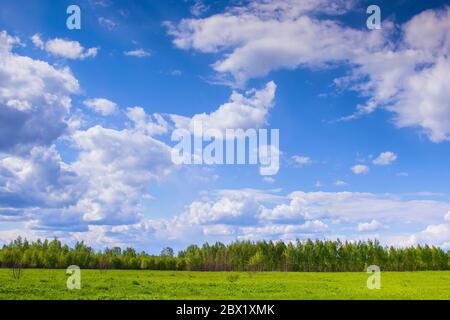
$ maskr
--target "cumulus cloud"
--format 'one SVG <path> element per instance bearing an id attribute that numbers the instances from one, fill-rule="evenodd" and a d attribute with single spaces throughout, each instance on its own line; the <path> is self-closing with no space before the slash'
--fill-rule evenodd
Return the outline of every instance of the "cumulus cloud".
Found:
<path id="1" fill-rule="evenodd" d="M 323 222 L 318 220 L 308 221 L 302 224 L 293 224 L 289 225 L 285 224 L 270 224 L 262 226 L 257 226 L 243 227 L 241 231 L 242 232 L 239 238 L 243 239 L 256 240 L 260 240 L 270 238 L 272 239 L 279 238 L 286 240 L 290 239 L 294 240 L 302 234 L 307 236 L 311 236 L 312 234 L 321 233 L 325 232 L 328 228 L 328 225 Z"/>
<path id="2" fill-rule="evenodd" d="M 0 53 L 5 64 L 0 65 L 1 82 L 0 97 L 4 136 L 10 138 L 2 141 L 0 152 L 0 220 L 5 221 L 26 221 L 26 233 L 46 236 L 57 235 L 72 239 L 85 236 L 93 241 L 112 243 L 145 235 L 152 239 L 156 237 L 175 237 L 178 229 L 184 234 L 228 233 L 230 228 L 222 230 L 214 225 L 232 225 L 235 220 L 239 232 L 242 227 L 258 220 L 259 201 L 267 201 L 270 197 L 263 193 L 242 190 L 237 194 L 223 190 L 214 200 L 193 202 L 185 212 L 171 219 L 163 220 L 146 220 L 143 216 L 142 202 L 151 187 L 175 169 L 171 159 L 171 148 L 153 137 L 167 132 L 172 128 L 161 114 L 147 114 L 141 106 L 127 108 L 126 115 L 130 122 L 125 129 L 110 129 L 98 125 L 84 129 L 74 125 L 69 133 L 67 129 L 70 119 L 71 96 L 79 91 L 78 82 L 68 68 L 58 69 L 44 62 L 16 55 L 12 52 L 13 46 L 20 43 L 19 39 L 11 37 L 3 32 L 0 39 Z M 229 103 L 224 104 L 214 113 L 205 116 L 210 126 L 214 126 L 229 117 L 228 126 L 263 126 L 275 95 L 275 84 L 271 82 L 260 91 L 252 90 L 244 94 L 234 93 Z M 102 98 L 84 100 L 86 106 L 106 116 L 117 110 L 115 102 Z M 64 163 L 54 144 L 62 136 L 70 143 L 76 158 L 70 163 Z M 35 37 L 34 42 L 40 47 L 39 38 Z M 202 226 L 211 226 L 209 231 Z M 20 82 L 21 90 L 16 90 Z M 42 43 L 46 49 L 47 43 Z"/>
<path id="3" fill-rule="evenodd" d="M 373 160 L 373 164 L 381 166 L 384 166 L 392 164 L 398 158 L 396 154 L 392 152 L 382 152 L 377 158 Z"/>
<path id="4" fill-rule="evenodd" d="M 9 154 L 0 156 L 0 202 L 4 205 L 16 208 L 56 207 L 69 205 L 81 194 L 72 186 L 77 183 L 77 177 L 72 173 L 68 167 L 62 164 L 62 161 L 54 146 L 49 147 L 35 146 L 30 150 L 29 154 L 23 155 L 15 155 Z"/>
<path id="5" fill-rule="evenodd" d="M 353 119 L 372 112 L 380 107 L 393 112 L 395 125 L 399 127 L 417 127 L 434 142 L 441 142 L 450 139 L 450 95 L 450 76 L 447 71 L 450 67 L 450 42 L 448 34 L 450 17 L 450 7 L 424 11 L 397 28 L 391 21 L 385 20 L 381 32 L 372 32 L 366 29 L 359 30 L 344 25 L 326 14 L 344 13 L 349 10 L 354 2 L 306 1 L 292 0 L 286 1 L 278 0 L 270 2 L 259 0 L 229 8 L 224 12 L 201 18 L 184 19 L 177 23 L 165 23 L 175 46 L 181 49 L 192 49 L 205 53 L 219 54 L 220 58 L 213 65 L 214 70 L 222 76 L 231 76 L 235 84 L 243 85 L 251 78 L 266 76 L 273 70 L 303 68 L 322 68 L 340 64 L 348 66 L 350 74 L 335 81 L 338 86 L 352 89 L 368 100 L 357 107 L 357 112 L 342 119 Z"/>
<path id="6" fill-rule="evenodd" d="M 423 223 L 428 220 L 438 221 L 442 221 L 442 214 L 450 204 L 447 203 L 428 200 L 403 200 L 392 196 L 380 195 L 369 193 L 345 192 L 294 192 L 289 195 L 290 202 L 287 204 L 280 204 L 269 210 L 264 210 L 262 213 L 265 218 L 274 221 L 296 221 L 306 219 L 340 219 L 358 221 L 370 219 L 371 220 L 375 218 L 382 221 L 417 222 Z M 424 218 L 424 212 L 427 212 L 427 219 Z"/>
<path id="7" fill-rule="evenodd" d="M 12 52 L 13 46 L 19 42 L 18 38 L 11 37 L 5 32 L 0 32 L 0 39 L 0 89 L 0 132 L 2 139 L 0 139 L 0 197 L 3 208 L 2 215 L 11 216 L 11 212 L 17 219 L 26 217 L 28 221 L 36 219 L 36 215 L 44 215 L 55 208 L 69 206 L 78 198 L 80 188 L 73 187 L 78 184 L 77 177 L 61 159 L 54 145 L 55 141 L 66 133 L 71 106 L 71 95 L 79 92 L 79 83 L 68 68 L 56 68 L 43 61 L 34 60 L 28 57 L 18 55 Z M 7 208 L 15 208 L 12 211 Z"/>
<path id="8" fill-rule="evenodd" d="M 269 112 L 273 105 L 276 91 L 276 84 L 272 81 L 267 83 L 263 89 L 259 90 L 250 90 L 243 94 L 233 91 L 229 101 L 221 106 L 216 110 L 210 113 L 197 114 L 190 118 L 185 116 L 171 115 L 171 119 L 175 124 L 176 127 L 193 131 L 196 124 L 200 124 L 204 130 L 213 129 L 224 131 L 227 129 L 239 129 L 260 128 L 267 124 Z"/>
<path id="9" fill-rule="evenodd" d="M 98 174 L 98 179 L 87 187 L 92 198 L 84 196 L 85 200 L 73 207 L 79 211 L 67 210 L 63 213 L 65 221 L 71 221 L 74 225 L 63 235 L 72 241 L 76 239 L 83 240 L 94 246 L 117 245 L 125 246 L 129 243 L 149 249 L 159 249 L 162 244 L 181 248 L 194 242 L 246 240 L 282 240 L 289 241 L 297 239 L 318 238 L 353 240 L 358 239 L 366 239 L 367 235 L 362 238 L 360 233 L 378 231 L 377 237 L 383 244 L 406 245 L 421 243 L 442 245 L 448 242 L 448 225 L 442 223 L 442 212 L 450 211 L 450 204 L 445 202 L 422 200 L 406 200 L 395 196 L 367 193 L 345 192 L 305 192 L 297 191 L 285 196 L 278 190 L 235 189 L 211 191 L 206 193 L 186 207 L 185 211 L 171 217 L 158 219 L 145 218 L 136 212 L 137 195 L 143 191 L 133 186 L 142 171 L 131 171 L 131 179 L 125 183 L 120 175 L 114 175 L 112 171 L 129 171 L 128 167 L 114 164 L 110 169 L 105 169 Z M 34 234 L 65 229 L 55 211 L 50 217 L 45 217 L 46 224 L 31 225 L 30 234 Z M 382 226 L 381 221 L 390 225 L 401 224 L 410 230 L 409 235 L 403 235 Z M 358 233 L 343 236 L 340 230 L 353 228 L 356 223 Z M 111 215 L 107 221 L 101 217 L 111 212 L 121 212 L 121 216 Z M 106 167 L 106 161 L 101 160 L 99 166 L 88 170 L 97 170 L 101 166 Z M 89 158 L 83 166 L 93 162 L 94 158 Z M 15 213 L 11 212 L 3 217 L 11 218 Z M 109 152 L 110 147 L 105 147 L 102 153 Z M 0 232 L 0 239 L 5 238 L 6 234 Z M 148 183 L 147 177 L 143 177 L 144 183 Z M 80 212 L 84 220 L 80 223 Z M 100 132 L 106 129 L 94 128 Z M 112 177 L 108 182 L 105 177 Z M 96 135 L 90 131 L 89 136 Z M 83 210 L 79 210 L 83 204 Z"/>
<path id="10" fill-rule="evenodd" d="M 150 135 L 159 135 L 167 133 L 169 131 L 170 127 L 169 123 L 164 119 L 162 115 L 155 113 L 152 115 L 148 115 L 142 107 L 136 106 L 134 107 L 127 108 L 126 114 L 129 119 L 133 122 L 135 128 L 144 131 Z"/>
<path id="11" fill-rule="evenodd" d="M 357 175 L 365 174 L 369 173 L 370 169 L 367 165 L 357 164 L 351 168 L 352 172 Z"/>
<path id="12" fill-rule="evenodd" d="M 370 41 L 375 39 L 374 34 L 343 27 L 331 20 L 321 20 L 314 17 L 320 14 L 333 14 L 345 12 L 349 6 L 343 2 L 332 4 L 328 1 L 280 1 L 255 1 L 245 6 L 229 8 L 227 12 L 200 19 L 185 19 L 177 24 L 167 24 L 169 32 L 174 38 L 174 45 L 182 49 L 194 49 L 207 53 L 226 52 L 221 60 L 217 61 L 213 66 L 216 72 L 227 74 L 231 74 L 238 84 L 243 84 L 250 78 L 258 77 L 266 75 L 272 70 L 284 68 L 291 69 L 306 65 L 318 67 L 333 61 L 344 60 L 356 54 L 360 46 L 372 46 Z"/>
<path id="13" fill-rule="evenodd" d="M 170 147 L 159 141 L 154 139 L 144 131 L 134 128 L 119 130 L 108 129 L 100 126 L 95 126 L 85 130 L 76 131 L 71 138 L 75 148 L 79 150 L 78 158 L 71 164 L 63 163 L 54 149 L 33 150 L 33 157 L 26 159 L 7 157 L 0 161 L 0 199 L 6 198 L 5 204 L 22 207 L 22 216 L 27 215 L 30 222 L 29 227 L 35 230 L 44 230 L 56 232 L 87 232 L 91 226 L 136 224 L 143 219 L 142 202 L 150 187 L 172 172 L 173 166 L 170 157 Z"/>
<path id="14" fill-rule="evenodd" d="M 58 69 L 46 63 L 12 53 L 13 47 L 21 41 L 2 32 L 0 36 L 0 53 L 1 57 L 0 72 L 0 131 L 4 139 L 0 139 L 0 220 L 5 221 L 26 221 L 28 229 L 43 232 L 89 232 L 92 225 L 112 225 L 136 223 L 142 219 L 142 201 L 151 185 L 170 173 L 173 169 L 169 146 L 155 139 L 151 136 L 168 128 L 165 122 L 159 115 L 147 116 L 142 108 L 129 108 L 127 114 L 132 123 L 128 128 L 121 130 L 109 129 L 98 125 L 87 129 L 73 128 L 68 132 L 72 95 L 79 92 L 79 84 L 68 68 Z M 75 154 L 75 160 L 69 164 L 63 161 L 54 144 L 62 137 L 69 141 Z M 87 106 L 106 115 L 116 110 L 116 104 L 106 99 L 93 99 L 84 101 Z"/>
<path id="15" fill-rule="evenodd" d="M 39 34 L 34 34 L 31 38 L 32 41 L 35 46 L 42 50 L 46 49 L 45 48 L 45 44 L 43 40 L 41 38 Z"/>
<path id="16" fill-rule="evenodd" d="M 67 129 L 66 119 L 69 114 L 71 106 L 71 94 L 79 92 L 79 84 L 69 68 L 56 68 L 43 61 L 35 60 L 28 57 L 17 55 L 12 52 L 13 46 L 19 43 L 20 39 L 9 36 L 4 30 L 0 35 L 0 83 L 0 151 L 10 151 L 14 150 L 25 152 L 36 145 L 49 145 Z"/>
<path id="17" fill-rule="evenodd" d="M 439 245 L 446 241 L 446 226 L 439 224 L 442 219 L 442 211 L 450 209 L 450 204 L 445 202 L 418 200 L 406 200 L 393 196 L 368 193 L 338 192 L 294 192 L 286 196 L 280 194 L 278 190 L 233 189 L 209 192 L 200 199 L 194 201 L 181 213 L 171 218 L 163 219 L 145 219 L 133 225 L 112 227 L 107 234 L 116 238 L 137 241 L 148 240 L 148 245 L 156 241 L 183 246 L 190 244 L 197 239 L 204 241 L 261 240 L 289 240 L 315 238 L 324 238 L 335 239 L 342 236 L 336 227 L 352 228 L 357 224 L 357 233 L 343 237 L 350 240 L 366 239 L 367 235 L 362 238 L 360 233 L 379 231 L 377 238 L 385 244 L 405 245 L 423 241 Z M 380 220 L 390 224 L 419 225 L 423 228 L 416 233 L 412 227 L 410 234 L 404 237 L 383 227 Z"/>
<path id="18" fill-rule="evenodd" d="M 68 59 L 77 60 L 83 60 L 87 58 L 94 57 L 97 55 L 99 49 L 94 47 L 92 48 L 85 49 L 78 41 L 74 41 L 57 38 L 51 39 L 45 42 L 41 38 L 39 34 L 34 34 L 31 39 L 34 45 L 40 49 L 44 50 L 52 55 Z"/>
<path id="19" fill-rule="evenodd" d="M 374 231 L 378 230 L 382 225 L 379 221 L 375 220 L 373 220 L 370 222 L 359 223 L 357 227 L 357 230 L 361 232 Z"/>
<path id="20" fill-rule="evenodd" d="M 421 226 L 419 230 L 407 232 L 406 233 L 388 234 L 382 236 L 378 234 L 378 237 L 382 239 L 384 244 L 389 245 L 393 245 L 399 247 L 404 247 L 411 246 L 419 244 L 423 245 L 436 246 L 440 247 L 445 250 L 450 248 L 450 224 L 431 224 L 427 226 L 425 222 L 425 226 Z M 365 238 L 361 238 L 362 240 Z"/>
<path id="21" fill-rule="evenodd" d="M 120 131 L 96 126 L 84 131 L 77 131 L 73 136 L 75 147 L 80 150 L 79 158 L 70 166 L 87 184 L 86 191 L 78 201 L 77 206 L 83 214 L 82 220 L 94 224 L 124 224 L 137 222 L 142 214 L 141 201 L 151 183 L 159 181 L 163 177 L 171 172 L 172 164 L 170 157 L 170 148 L 162 142 L 154 139 L 145 132 L 138 129 L 125 129 Z"/>
<path id="22" fill-rule="evenodd" d="M 447 69 L 450 63 L 448 57 L 450 50 L 448 35 L 450 8 L 447 7 L 441 10 L 428 10 L 421 13 L 400 27 L 403 37 L 395 43 L 389 40 L 389 44 L 382 50 L 370 55 L 362 55 L 354 61 L 360 66 L 352 70 L 353 84 L 349 87 L 369 97 L 366 104 L 359 106 L 359 111 L 355 115 L 373 112 L 377 107 L 382 107 L 394 113 L 395 124 L 399 127 L 417 127 L 434 142 L 441 142 L 449 139 L 450 127 L 448 119 L 450 110 L 448 103 L 449 83 Z M 367 83 L 362 79 L 369 77 Z"/>
<path id="23" fill-rule="evenodd" d="M 143 216 L 142 200 L 151 186 L 174 169 L 170 159 L 170 148 L 153 136 L 166 133 L 172 128 L 160 114 L 147 114 L 142 107 L 127 108 L 126 115 L 131 123 L 121 130 L 96 126 L 83 130 L 74 130 L 70 140 L 79 154 L 72 163 L 64 163 L 53 143 L 66 132 L 71 105 L 71 95 L 79 91 L 78 82 L 68 68 L 60 68 L 13 53 L 13 47 L 21 41 L 3 32 L 0 36 L 0 134 L 0 209 L 0 221 L 28 221 L 27 232 L 31 237 L 49 230 L 68 234 L 75 239 L 86 239 L 92 243 L 123 244 L 132 241 L 183 241 L 187 243 L 210 236 L 225 239 L 288 239 L 333 236 L 335 225 L 347 224 L 353 229 L 356 224 L 361 232 L 382 230 L 380 221 L 413 225 L 403 243 L 426 241 L 438 244 L 449 243 L 449 225 L 443 222 L 443 213 L 450 210 L 449 203 L 423 200 L 406 200 L 393 196 L 368 193 L 295 192 L 282 197 L 274 191 L 238 190 L 224 190 L 194 201 L 175 217 L 164 219 L 148 219 Z M 215 54 L 220 58 L 212 65 L 217 74 L 231 76 L 236 84 L 243 85 L 251 78 L 263 76 L 276 69 L 321 68 L 345 63 L 350 69 L 348 77 L 337 79 L 336 85 L 359 91 L 368 100 L 358 108 L 354 118 L 382 107 L 394 113 L 396 126 L 417 126 L 434 142 L 449 140 L 450 127 L 449 118 L 449 9 L 429 11 L 420 14 L 400 27 L 400 40 L 394 42 L 390 36 L 393 26 L 387 20 L 381 33 L 353 29 L 333 20 L 332 15 L 346 12 L 353 2 L 305 1 L 247 1 L 245 7 L 232 8 L 204 19 L 186 19 L 177 24 L 167 24 L 177 47 Z M 270 81 L 264 88 L 241 93 L 234 91 L 229 101 L 213 111 L 188 117 L 171 115 L 176 127 L 191 129 L 195 121 L 202 121 L 207 128 L 259 128 L 267 123 L 276 93 L 276 84 Z M 31 38 L 35 46 L 52 54 L 71 59 L 83 59 L 97 55 L 97 48 L 85 49 L 78 42 L 56 39 L 45 41 L 36 35 Z M 373 161 L 377 165 L 387 165 L 396 160 L 396 154 L 385 152 Z M 351 169 L 357 174 L 367 173 L 370 167 L 360 164 Z M 109 109 L 93 101 L 90 107 L 109 114 Z M 11 232 L 0 231 L 0 240 L 10 236 Z M 137 50 L 131 56 L 145 56 L 146 52 Z M 307 164 L 308 160 L 300 158 L 300 163 Z"/>
<path id="24" fill-rule="evenodd" d="M 420 232 L 413 235 L 417 243 L 424 243 L 441 246 L 448 248 L 448 244 L 450 243 L 450 225 L 446 224 L 433 224 L 426 226 L 426 228 Z"/>
<path id="25" fill-rule="evenodd" d="M 102 114 L 100 115 L 106 116 L 114 114 L 117 110 L 117 104 L 107 99 L 103 98 L 96 98 L 94 99 L 90 99 L 83 101 L 84 105 L 96 112 Z"/>
<path id="26" fill-rule="evenodd" d="M 180 217 L 188 223 L 199 224 L 232 224 L 249 225 L 256 224 L 258 215 L 262 208 L 253 198 L 245 198 L 238 195 L 234 195 L 231 197 L 227 195 L 213 201 L 204 202 L 200 201 L 196 201 L 190 204 L 188 211 Z"/>
<path id="27" fill-rule="evenodd" d="M 78 158 L 71 164 L 64 163 L 54 147 L 36 147 L 31 150 L 30 156 L 24 157 L 8 155 L 0 158 L 0 200 L 5 207 L 21 208 L 19 212 L 13 212 L 16 217 L 27 217 L 31 229 L 75 232 L 73 231 L 86 232 L 90 225 L 117 225 L 137 223 L 142 219 L 142 201 L 152 183 L 157 183 L 163 177 L 171 173 L 173 167 L 170 157 L 170 148 L 162 142 L 154 139 L 144 131 L 134 128 L 119 130 L 107 129 L 100 126 L 96 126 L 83 131 L 76 131 L 71 138 L 75 148 L 79 150 Z M 10 210 L 0 210 L 0 216 L 13 216 Z"/>

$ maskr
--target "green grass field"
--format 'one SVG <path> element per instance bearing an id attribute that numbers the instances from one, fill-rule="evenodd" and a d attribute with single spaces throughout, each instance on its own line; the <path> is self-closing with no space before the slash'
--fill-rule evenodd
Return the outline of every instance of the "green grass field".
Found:
<path id="1" fill-rule="evenodd" d="M 22 270 L 22 276 L 18 281 L 12 277 L 12 270 L 0 269 L 0 299 L 183 299 L 266 299 L 270 300 L 283 299 L 450 299 L 450 271 L 430 272 L 385 272 L 381 274 L 382 289 L 376 290 L 367 289 L 366 282 L 368 275 L 364 273 L 278 273 L 274 272 L 262 273 L 187 272 L 155 271 L 81 270 L 81 290 L 70 291 L 66 287 L 66 279 L 65 270 Z"/>

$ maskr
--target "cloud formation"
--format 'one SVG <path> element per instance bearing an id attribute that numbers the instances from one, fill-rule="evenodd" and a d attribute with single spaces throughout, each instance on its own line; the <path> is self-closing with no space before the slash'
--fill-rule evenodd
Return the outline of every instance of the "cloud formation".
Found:
<path id="1" fill-rule="evenodd" d="M 425 243 L 443 246 L 449 240 L 447 231 L 449 227 L 443 220 L 442 212 L 449 211 L 450 203 L 426 200 L 407 200 L 393 196 L 368 193 L 346 192 L 305 192 L 297 191 L 287 195 L 280 194 L 279 190 L 231 189 L 210 192 L 188 205 L 185 211 L 171 218 L 161 219 L 144 219 L 135 224 L 112 227 L 102 227 L 100 232 L 107 238 L 115 239 L 124 243 L 131 241 L 150 246 L 155 242 L 170 243 L 176 246 L 184 246 L 191 243 L 197 239 L 201 242 L 207 241 L 258 240 L 291 240 L 313 238 L 342 239 L 346 240 L 365 239 L 374 236 L 373 232 L 377 232 L 375 237 L 385 244 L 393 244 L 399 246 L 420 243 Z M 385 226 L 403 224 L 420 225 L 415 231 L 404 235 Z M 422 216 L 425 209 L 428 217 Z M 348 230 L 345 236 L 343 230 Z"/>
<path id="2" fill-rule="evenodd" d="M 14 54 L 12 50 L 14 45 L 18 45 L 21 41 L 17 38 L 11 37 L 4 30 L 0 35 L 0 87 L 0 151 L 27 152 L 36 145 L 49 145 L 65 131 L 67 127 L 66 119 L 70 112 L 71 104 L 71 95 L 79 92 L 79 84 L 69 68 L 56 68 L 45 62 Z"/>
<path id="3" fill-rule="evenodd" d="M 351 168 L 352 172 L 357 175 L 365 174 L 369 173 L 370 169 L 367 165 L 359 164 L 357 164 Z"/>
<path id="4" fill-rule="evenodd" d="M 258 90 L 252 89 L 242 94 L 236 91 L 232 93 L 228 103 L 223 104 L 211 113 L 196 114 L 190 118 L 178 115 L 171 115 L 171 119 L 177 128 L 187 129 L 193 132 L 195 124 L 201 124 L 204 130 L 213 129 L 223 131 L 227 129 L 248 129 L 253 128 L 257 129 L 262 127 L 267 124 L 270 109 L 273 107 L 276 90 L 276 85 L 273 81 L 269 81 L 262 89 Z"/>
<path id="5" fill-rule="evenodd" d="M 151 136 L 164 121 L 155 114 L 157 125 L 151 123 L 152 118 L 146 115 L 142 109 L 129 109 L 128 117 L 134 122 L 129 128 L 120 130 L 104 128 L 98 125 L 85 129 L 68 128 L 71 114 L 71 96 L 79 92 L 79 83 L 68 68 L 58 69 L 45 62 L 18 55 L 12 52 L 14 45 L 20 44 L 20 40 L 2 32 L 0 36 L 0 53 L 1 57 L 0 72 L 0 130 L 4 139 L 0 140 L 0 219 L 26 221 L 30 229 L 75 232 L 85 232 L 93 225 L 111 225 L 137 223 L 142 217 L 141 202 L 152 184 L 171 172 L 173 165 L 170 158 L 170 147 Z M 107 116 L 116 111 L 116 104 L 106 99 L 91 99 L 85 101 L 85 105 Z M 63 162 L 54 143 L 63 138 L 70 142 L 76 155 L 72 163 Z"/>
<path id="6" fill-rule="evenodd" d="M 87 58 L 95 57 L 100 49 L 94 47 L 92 48 L 85 49 L 78 41 L 74 41 L 57 38 L 51 39 L 45 42 L 41 38 L 40 34 L 34 34 L 31 39 L 33 43 L 36 47 L 49 53 L 55 56 L 73 60 L 83 60 Z"/>
<path id="7" fill-rule="evenodd" d="M 373 220 L 370 222 L 359 223 L 357 227 L 357 230 L 361 232 L 374 231 L 378 230 L 382 225 L 381 223 L 376 220 Z"/>
<path id="8" fill-rule="evenodd" d="M 235 84 L 244 86 L 248 79 L 267 76 L 272 70 L 304 68 L 327 68 L 337 65 L 346 65 L 350 70 L 350 74 L 335 80 L 336 85 L 353 90 L 368 100 L 357 107 L 357 111 L 352 115 L 343 119 L 353 119 L 372 112 L 380 107 L 393 112 L 396 127 L 417 127 L 434 142 L 450 141 L 450 96 L 449 61 L 450 43 L 448 34 L 450 17 L 450 7 L 439 10 L 426 10 L 398 27 L 389 20 L 383 21 L 382 30 L 373 31 L 348 27 L 326 14 L 344 13 L 349 10 L 355 2 L 305 1 L 264 1 L 260 0 L 229 8 L 225 12 L 212 15 L 206 18 L 183 19 L 178 23 L 166 23 L 175 46 L 181 49 L 192 49 L 205 53 L 219 54 L 220 58 L 213 64 L 213 68 L 221 77 L 230 75 Z"/>
<path id="9" fill-rule="evenodd" d="M 381 166 L 386 166 L 391 164 L 398 159 L 396 154 L 392 152 L 382 152 L 377 158 L 373 160 L 373 164 Z"/>
<path id="10" fill-rule="evenodd" d="M 117 104 L 107 99 L 103 98 L 96 98 L 94 99 L 90 99 L 83 101 L 84 105 L 96 112 L 102 114 L 100 115 L 106 116 L 114 114 L 117 110 Z"/>

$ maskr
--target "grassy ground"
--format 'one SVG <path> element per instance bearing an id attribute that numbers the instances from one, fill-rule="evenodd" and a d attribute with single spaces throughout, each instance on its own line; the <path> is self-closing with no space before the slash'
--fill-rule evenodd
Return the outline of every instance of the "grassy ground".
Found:
<path id="1" fill-rule="evenodd" d="M 368 290 L 366 284 L 368 275 L 364 273 L 249 273 L 191 272 L 151 271 L 81 270 L 81 290 L 69 291 L 66 287 L 66 279 L 65 270 L 23 270 L 21 279 L 17 280 L 12 277 L 12 270 L 0 269 L 0 299 L 270 299 L 431 299 L 450 299 L 450 272 L 385 272 L 381 274 L 382 289 L 378 290 Z"/>

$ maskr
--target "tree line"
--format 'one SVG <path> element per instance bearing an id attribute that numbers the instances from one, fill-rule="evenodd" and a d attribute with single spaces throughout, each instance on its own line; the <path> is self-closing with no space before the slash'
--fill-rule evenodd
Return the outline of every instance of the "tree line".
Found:
<path id="1" fill-rule="evenodd" d="M 0 248 L 0 266 L 4 268 L 66 268 L 70 265 L 76 265 L 83 269 L 130 269 L 163 270 L 218 271 L 311 271 L 318 272 L 363 271 L 370 265 L 377 265 L 384 271 L 450 270 L 450 251 L 446 252 L 439 247 L 420 245 L 401 248 L 383 246 L 377 241 L 367 241 L 351 242 L 311 240 L 286 243 L 282 242 L 262 241 L 255 242 L 247 241 L 237 241 L 226 245 L 219 242 L 212 244 L 206 243 L 202 246 L 192 245 L 174 255 L 174 249 L 166 248 L 158 255 L 153 255 L 130 248 L 122 249 L 117 247 L 96 251 L 80 241 L 72 248 L 56 239 L 31 242 L 19 238 Z"/>

